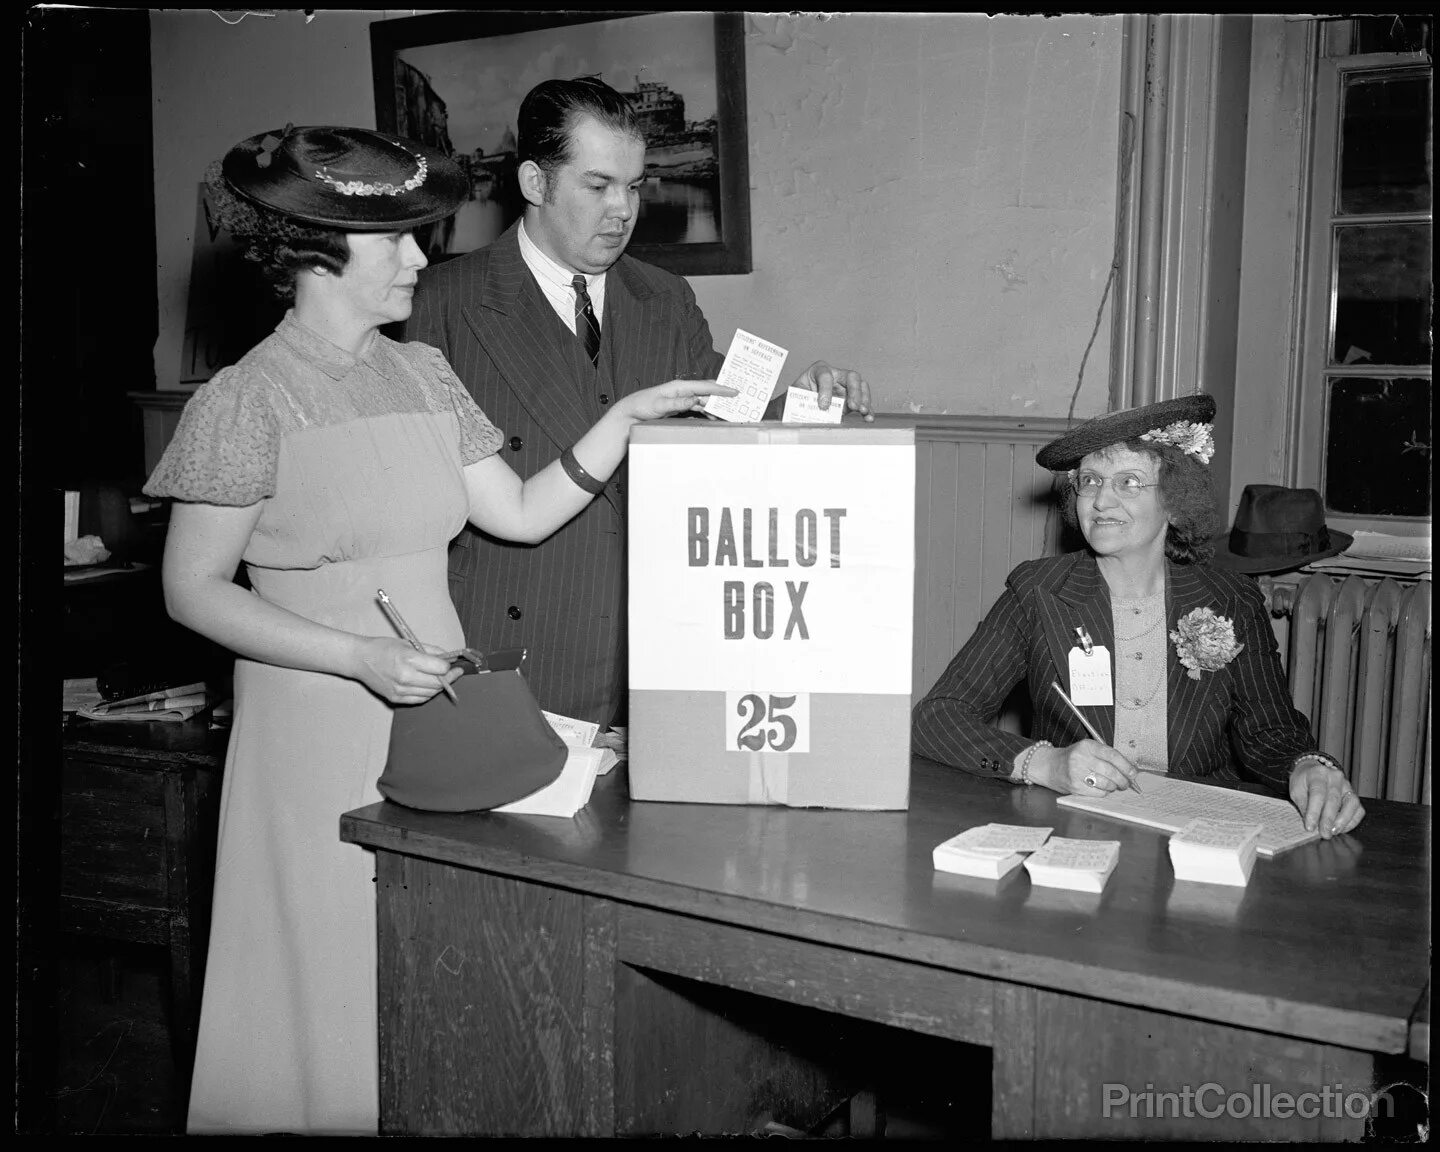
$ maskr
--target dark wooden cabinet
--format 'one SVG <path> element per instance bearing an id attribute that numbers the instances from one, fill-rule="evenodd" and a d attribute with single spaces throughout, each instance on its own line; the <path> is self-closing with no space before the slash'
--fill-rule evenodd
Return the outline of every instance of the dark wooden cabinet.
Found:
<path id="1" fill-rule="evenodd" d="M 221 782 L 227 732 L 210 729 L 207 714 L 179 724 L 70 720 L 63 739 L 60 833 L 60 907 L 58 927 L 64 932 L 165 947 L 169 956 L 172 1038 L 177 1066 L 187 1072 L 193 1055 L 209 922 Z"/>

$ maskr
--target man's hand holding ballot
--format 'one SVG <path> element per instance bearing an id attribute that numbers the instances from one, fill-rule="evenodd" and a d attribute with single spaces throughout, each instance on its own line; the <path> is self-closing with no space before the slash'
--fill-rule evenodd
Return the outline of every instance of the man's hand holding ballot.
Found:
<path id="1" fill-rule="evenodd" d="M 837 423 L 845 408 L 859 413 L 873 423 L 868 385 L 857 371 L 846 369 L 834 369 L 821 360 L 813 364 L 786 390 L 778 386 L 788 351 L 742 329 L 737 329 L 717 379 L 720 384 L 735 388 L 738 394 L 735 398 L 711 396 L 703 406 L 709 415 L 736 422 L 760 422 L 768 413 L 773 418 L 782 414 L 786 422 Z M 819 412 L 794 412 L 802 406 L 785 398 L 800 391 L 813 393 L 813 407 Z M 840 412 L 831 413 L 831 400 L 839 396 Z"/>
<path id="2" fill-rule="evenodd" d="M 823 411 L 828 409 L 832 396 L 841 396 L 847 410 L 860 413 L 868 423 L 874 421 L 868 384 L 858 371 L 851 369 L 833 368 L 824 361 L 816 361 L 795 381 L 794 386 L 816 392 L 817 405 Z"/>

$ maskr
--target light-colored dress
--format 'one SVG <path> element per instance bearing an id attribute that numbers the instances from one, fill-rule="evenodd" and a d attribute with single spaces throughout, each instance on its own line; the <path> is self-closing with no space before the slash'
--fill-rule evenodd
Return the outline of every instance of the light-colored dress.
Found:
<path id="1" fill-rule="evenodd" d="M 376 1133 L 378 1108 L 374 855 L 338 839 L 339 815 L 382 798 L 375 787 L 386 757 L 391 709 L 356 680 L 236 660 L 235 707 L 223 785 L 213 914 L 187 1131 L 206 1132 Z M 254 593 L 310 620 L 362 635 L 395 636 L 375 598 L 384 588 L 420 639 L 452 649 L 466 642 L 446 588 L 447 544 L 467 520 L 462 467 L 497 451 L 501 440 L 435 348 L 396 343 L 378 334 L 359 360 L 300 324 L 291 312 L 264 342 L 198 390 L 145 490 L 150 495 L 238 507 L 261 502 L 261 517 L 243 556 Z"/>

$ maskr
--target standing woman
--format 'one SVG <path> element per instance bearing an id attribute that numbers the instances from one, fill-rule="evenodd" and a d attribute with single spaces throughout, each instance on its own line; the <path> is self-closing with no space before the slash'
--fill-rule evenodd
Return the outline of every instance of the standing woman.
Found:
<path id="1" fill-rule="evenodd" d="M 631 423 L 691 409 L 713 384 L 674 382 L 628 396 L 553 463 L 523 483 L 495 452 L 502 441 L 435 348 L 391 342 L 378 327 L 408 318 L 417 273 L 427 263 L 410 230 L 452 214 L 467 195 L 466 179 L 452 160 L 419 144 L 360 128 L 286 128 L 245 140 L 206 175 L 224 226 L 242 240 L 289 310 L 274 333 L 196 392 L 145 492 L 174 498 L 162 572 L 167 606 L 173 618 L 236 652 L 235 711 L 224 776 L 213 916 L 188 1125 L 188 1132 L 375 1134 L 378 1108 L 374 866 L 372 854 L 338 839 L 340 813 L 382 799 L 375 785 L 386 760 L 392 705 L 424 702 L 455 674 L 443 654 L 466 644 L 447 592 L 447 544 L 468 520 L 502 538 L 539 541 L 581 510 L 623 457 Z M 419 653 L 397 637 L 376 601 L 377 589 L 386 589 L 427 651 Z M 253 592 L 232 582 L 243 561 Z"/>
<path id="2" fill-rule="evenodd" d="M 1214 500 L 1208 464 L 1213 451 L 1214 398 L 1197 394 L 1096 418 L 1040 449 L 1036 463 L 1067 475 L 1066 517 L 1085 537 L 1086 550 L 1023 563 L 1011 572 L 1004 592 L 913 714 L 913 748 L 920 755 L 978 774 L 1092 797 L 1131 787 L 1142 769 L 1218 783 L 1257 782 L 1291 799 L 1310 828 L 1326 838 L 1354 829 L 1365 813 L 1337 761 L 1320 751 L 1305 717 L 1293 708 L 1262 596 L 1252 579 L 1209 566 Z M 1007 696 L 1019 681 L 1026 680 L 1033 708 L 1033 739 L 1006 732 L 992 724 Z M 1071 697 L 1102 739 L 1093 739 L 1060 693 Z"/>

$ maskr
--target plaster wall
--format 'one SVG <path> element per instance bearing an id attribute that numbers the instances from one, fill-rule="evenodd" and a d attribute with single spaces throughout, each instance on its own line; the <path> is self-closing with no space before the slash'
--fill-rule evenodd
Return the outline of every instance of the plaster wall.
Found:
<path id="1" fill-rule="evenodd" d="M 1122 17 L 844 14 L 829 17 L 750 14 L 745 23 L 754 272 L 690 280 L 722 351 L 740 326 L 789 348 L 788 376 L 818 358 L 863 370 L 883 411 L 987 415 L 1065 415 L 1093 329 L 1113 251 Z M 375 125 L 367 26 L 374 20 L 410 15 L 412 10 L 344 11 L 278 11 L 273 17 L 159 9 L 151 14 L 159 319 L 154 368 L 160 388 L 178 387 L 197 184 L 206 165 L 239 138 L 287 122 Z M 1106 409 L 1109 307 L 1087 363 L 1075 413 L 1089 416 Z"/>

